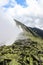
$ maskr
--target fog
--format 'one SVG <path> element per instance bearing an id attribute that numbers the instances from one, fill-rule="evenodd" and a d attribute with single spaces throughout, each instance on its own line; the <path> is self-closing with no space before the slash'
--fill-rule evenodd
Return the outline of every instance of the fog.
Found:
<path id="1" fill-rule="evenodd" d="M 11 45 L 18 37 L 19 33 L 23 32 L 17 27 L 15 22 L 12 18 L 5 14 L 1 13 L 0 16 L 0 44 L 1 46 L 3 42 L 3 46 L 4 44 L 7 45 Z"/>

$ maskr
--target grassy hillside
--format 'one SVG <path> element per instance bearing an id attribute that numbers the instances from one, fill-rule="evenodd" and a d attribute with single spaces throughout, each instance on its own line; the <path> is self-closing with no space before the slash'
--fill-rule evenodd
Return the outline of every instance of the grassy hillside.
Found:
<path id="1" fill-rule="evenodd" d="M 23 37 L 24 35 L 24 40 L 23 38 L 21 39 L 16 40 L 11 46 L 5 46 L 5 45 L 0 47 L 0 65 L 43 65 L 43 39 L 36 35 L 38 34 L 34 33 L 31 29 L 29 29 L 24 25 L 22 25 L 23 30 L 25 30 L 22 34 Z M 21 26 L 21 23 L 20 24 Z M 21 34 L 20 33 L 20 35 L 21 35 Z M 26 38 L 25 39 L 25 37 L 26 37 Z"/>
<path id="2" fill-rule="evenodd" d="M 31 38 L 19 40 L 15 41 L 15 43 L 14 43 L 10 46 L 4 46 L 0 47 L 0 65 L 40 65 L 38 64 L 43 65 L 43 40 L 42 39 L 31 36 L 28 36 Z"/>

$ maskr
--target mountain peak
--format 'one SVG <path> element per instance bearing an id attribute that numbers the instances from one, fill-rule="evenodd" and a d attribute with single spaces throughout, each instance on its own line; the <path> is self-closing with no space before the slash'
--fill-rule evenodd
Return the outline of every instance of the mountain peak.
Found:
<path id="1" fill-rule="evenodd" d="M 22 23 L 15 19 L 14 19 L 16 23 L 16 24 L 19 28 L 19 25 L 23 31 L 29 33 L 30 32 L 33 36 L 38 37 L 39 35 L 33 31 L 30 27 L 28 27 Z"/>

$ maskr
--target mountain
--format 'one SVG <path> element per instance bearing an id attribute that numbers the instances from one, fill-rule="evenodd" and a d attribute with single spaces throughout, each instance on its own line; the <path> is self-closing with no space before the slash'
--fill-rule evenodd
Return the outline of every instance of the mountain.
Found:
<path id="1" fill-rule="evenodd" d="M 43 30 L 42 30 L 38 28 L 31 28 L 30 26 L 31 29 L 41 37 L 43 38 Z"/>
<path id="2" fill-rule="evenodd" d="M 33 35 L 37 37 L 39 35 L 37 34 L 29 27 L 28 27 L 22 23 L 14 19 L 18 27 L 20 26 L 23 30 L 24 32 L 28 32 L 29 34 L 29 32 Z"/>
<path id="3" fill-rule="evenodd" d="M 18 22 L 20 21 L 15 20 L 17 26 L 21 29 L 22 29 L 22 33 L 19 34 L 19 37 L 22 36 L 22 39 L 20 38 L 17 39 L 12 45 L 8 46 L 5 45 L 0 47 L 0 65 L 43 65 L 43 39 L 35 32 L 33 28 L 28 27 L 22 23 Z M 24 37 L 24 38 L 23 39 L 23 37 Z"/>
<path id="4" fill-rule="evenodd" d="M 29 33 L 29 32 L 34 36 L 38 37 L 38 36 L 42 38 L 43 38 L 43 30 L 42 30 L 38 28 L 27 27 L 27 26 L 20 22 L 16 20 L 15 21 L 18 26 L 22 26 L 21 27 L 23 30 L 24 32 L 24 30 Z"/>

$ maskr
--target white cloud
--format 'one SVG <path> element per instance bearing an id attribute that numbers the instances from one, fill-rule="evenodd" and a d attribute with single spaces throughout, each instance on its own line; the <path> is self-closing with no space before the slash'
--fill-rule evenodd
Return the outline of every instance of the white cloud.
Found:
<path id="1" fill-rule="evenodd" d="M 41 1 L 43 2 L 42 0 L 39 0 L 39 2 L 35 1 L 37 0 L 26 0 L 26 5 L 27 3 L 28 7 L 24 8 L 20 5 L 17 4 L 15 0 L 13 0 L 11 1 L 16 3 L 15 4 L 13 3 L 11 4 L 15 6 L 12 8 L 11 7 L 6 10 L 6 14 L 7 13 L 11 16 L 15 16 L 13 15 L 18 16 L 29 15 L 40 16 L 38 15 L 43 15 L 43 6 L 41 9 L 41 5 L 40 1 Z M 5 7 L 4 9 L 6 9 Z"/>
<path id="2" fill-rule="evenodd" d="M 15 6 L 13 8 L 12 7 L 9 7 L 9 8 L 4 8 L 2 6 L 9 2 L 9 0 L 0 0 L 0 29 L 2 30 L 0 31 L 0 40 L 4 41 L 3 40 L 7 40 L 7 42 L 11 43 L 12 41 L 14 41 L 15 38 L 16 38 L 17 35 L 19 34 L 21 31 L 19 31 L 19 29 L 16 26 L 13 20 L 13 18 L 16 18 L 17 20 L 20 20 L 23 23 L 28 26 L 27 26 L 36 27 L 43 29 L 43 0 L 36 1 L 36 0 L 26 0 L 26 3 L 27 3 L 28 7 L 24 8 L 21 5 L 19 5 L 16 3 L 16 0 L 12 0 L 12 2 L 14 2 L 14 3 L 11 3 L 11 5 Z M 3 35 L 3 32 L 4 32 L 4 35 Z M 14 3 L 16 4 L 14 5 Z M 2 31 L 4 31 L 2 32 Z M 9 33 L 9 32 L 11 32 Z M 15 33 L 17 33 L 15 34 Z M 10 39 L 8 40 L 8 39 Z M 2 33 L 1 33 L 2 32 Z M 6 36 L 7 35 L 7 36 Z"/>
<path id="3" fill-rule="evenodd" d="M 7 4 L 8 0 L 0 0 L 0 6 L 2 6 L 6 4 Z"/>
<path id="4" fill-rule="evenodd" d="M 42 26 L 43 24 L 42 23 L 43 23 L 43 19 L 42 22 L 41 22 L 41 18 L 40 17 L 42 17 L 43 18 L 43 12 L 42 12 L 43 11 L 42 9 L 43 9 L 43 8 L 41 8 L 37 2 L 33 2 L 33 1 L 32 2 L 28 2 L 31 5 L 26 8 L 24 8 L 23 7 L 17 4 L 15 6 L 14 8 L 10 8 L 7 10 L 7 14 L 8 14 L 14 18 L 16 18 L 21 21 L 22 23 L 26 24 L 27 26 L 31 26 L 31 27 L 37 27 L 42 29 L 43 27 Z M 41 25 L 39 23 L 41 23 Z M 32 4 L 34 4 L 32 5 Z M 29 0 L 28 0 L 29 1 Z M 32 16 L 32 17 L 31 17 Z M 38 17 L 39 17 L 39 18 Z M 38 18 L 38 19 L 37 19 Z"/>
<path id="5" fill-rule="evenodd" d="M 11 7 L 7 9 L 7 8 L 2 8 L 2 10 L 4 10 L 5 12 L 4 13 L 13 18 L 16 18 L 21 21 L 24 22 L 24 24 L 26 24 L 26 25 L 28 24 L 29 26 L 33 26 L 33 27 L 36 26 L 36 27 L 39 26 L 40 27 L 39 24 L 41 20 L 40 19 L 41 16 L 43 18 L 43 0 L 38 0 L 37 2 L 36 0 L 26 0 L 26 3 L 28 5 L 28 7 L 24 8 L 20 5 L 16 3 L 16 1 L 15 0 L 11 0 L 11 2 L 13 2 L 12 5 L 14 5 L 14 7 L 12 8 Z M 1 0 L 2 3 L 7 2 L 8 4 L 9 0 L 7 0 L 5 1 L 5 0 Z M 39 17 L 39 20 L 36 18 Z M 15 2 L 15 5 L 14 5 Z M 43 22 L 41 23 L 42 24 Z M 8 1 L 8 2 L 7 1 Z M 6 10 L 6 11 L 5 11 Z M 13 23 L 13 22 L 12 22 Z M 31 24 L 32 23 L 32 24 Z"/>
<path id="6" fill-rule="evenodd" d="M 43 0 L 36 1 L 36 0 L 26 0 L 26 3 L 28 5 L 28 7 L 24 8 L 21 5 L 19 5 L 16 3 L 16 0 L 11 0 L 12 3 L 11 4 L 15 6 L 13 8 L 9 8 L 7 9 L 8 14 L 10 13 L 11 14 L 11 17 L 12 15 L 16 14 L 16 15 L 24 15 L 24 14 L 28 14 L 29 15 L 29 14 L 34 14 L 34 15 L 42 15 L 43 14 L 42 10 L 43 11 Z M 9 0 L 2 0 L 0 1 L 0 5 L 5 4 L 9 2 Z M 10 12 L 12 12 L 12 14 Z M 13 14 L 14 13 L 14 14 Z"/>
<path id="7" fill-rule="evenodd" d="M 43 14 L 42 10 L 43 8 L 42 8 L 38 5 L 41 3 L 39 3 L 35 0 L 26 0 L 27 4 L 28 6 L 29 4 L 29 8 L 31 12 L 35 15 L 39 15 Z"/>
<path id="8" fill-rule="evenodd" d="M 42 9 L 43 6 L 43 0 L 39 0 L 38 3 Z"/>
<path id="9" fill-rule="evenodd" d="M 8 45 L 12 44 L 17 38 L 19 33 L 22 31 L 20 30 L 19 30 L 12 18 L 8 15 L 6 14 L 4 14 L 4 12 L 0 10 L 0 43 L 2 43 Z M 13 25 L 14 25 L 14 26 L 13 27 Z M 3 43 L 4 42 L 6 43 Z"/>

